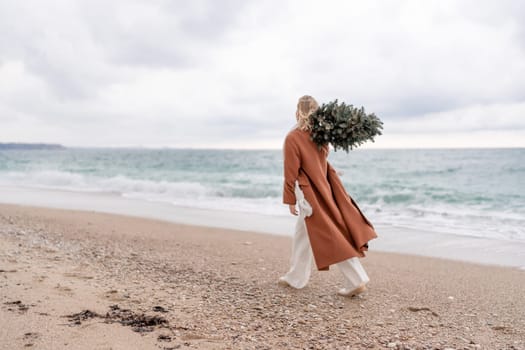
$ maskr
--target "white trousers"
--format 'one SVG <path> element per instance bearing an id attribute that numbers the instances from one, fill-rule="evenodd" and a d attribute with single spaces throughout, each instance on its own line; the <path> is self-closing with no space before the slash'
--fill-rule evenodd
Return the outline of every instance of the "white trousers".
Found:
<path id="1" fill-rule="evenodd" d="M 305 221 L 305 217 L 312 215 L 312 209 L 309 203 L 305 199 L 303 194 L 298 185 L 296 184 L 295 191 L 299 213 L 292 245 L 292 253 L 290 262 L 291 268 L 282 278 L 291 286 L 299 289 L 305 287 L 309 280 L 314 262 L 314 258 L 309 240 Z M 360 262 L 358 257 L 354 257 L 335 264 L 343 275 L 344 281 L 344 289 L 352 290 L 369 282 L 369 277 Z"/>

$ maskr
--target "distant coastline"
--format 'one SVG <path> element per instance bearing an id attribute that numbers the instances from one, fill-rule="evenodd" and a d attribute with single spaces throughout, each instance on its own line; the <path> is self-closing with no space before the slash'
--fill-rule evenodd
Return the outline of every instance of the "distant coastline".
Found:
<path id="1" fill-rule="evenodd" d="M 56 150 L 65 149 L 65 147 L 59 144 L 34 143 L 0 143 L 0 150 Z"/>

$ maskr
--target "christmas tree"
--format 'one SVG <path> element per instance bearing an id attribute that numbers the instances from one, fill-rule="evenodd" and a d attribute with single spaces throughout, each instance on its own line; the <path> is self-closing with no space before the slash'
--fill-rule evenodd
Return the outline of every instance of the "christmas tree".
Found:
<path id="1" fill-rule="evenodd" d="M 382 134 L 383 122 L 374 114 L 366 114 L 363 107 L 357 108 L 352 105 L 348 105 L 343 102 L 339 104 L 337 100 L 325 104 L 323 103 L 315 112 L 310 115 L 311 135 L 311 139 L 320 147 L 327 144 L 331 144 L 335 150 L 342 149 L 347 152 L 359 146 L 368 141 L 374 142 L 374 137 Z"/>

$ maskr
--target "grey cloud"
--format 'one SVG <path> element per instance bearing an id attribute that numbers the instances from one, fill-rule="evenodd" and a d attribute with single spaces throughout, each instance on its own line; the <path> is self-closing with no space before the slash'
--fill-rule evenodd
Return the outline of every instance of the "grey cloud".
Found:
<path id="1" fill-rule="evenodd" d="M 150 15 L 145 14 L 130 27 L 118 22 L 118 18 L 126 14 L 121 12 L 129 3 L 124 1 L 114 3 L 108 6 L 103 5 L 93 6 L 91 1 L 82 2 L 82 10 L 88 19 L 86 23 L 95 41 L 103 46 L 107 56 L 110 60 L 118 64 L 122 64 L 180 69 L 193 67 L 199 62 L 205 61 L 212 51 L 214 46 L 221 43 L 229 30 L 234 28 L 243 9 L 248 6 L 249 2 L 232 0 L 226 1 L 154 1 L 145 3 L 154 14 Z"/>
<path id="2" fill-rule="evenodd" d="M 205 61 L 213 45 L 217 45 L 228 30 L 234 26 L 242 8 L 249 3 L 237 1 L 215 2 L 199 1 L 192 2 L 175 1 L 134 2 L 152 11 L 152 16 L 144 16 L 140 12 L 127 14 L 122 12 L 133 1 L 110 2 L 84 1 L 80 2 L 52 2 L 39 9 L 38 3 L 0 3 L 0 30 L 4 35 L 0 48 L 0 62 L 11 59 L 23 61 L 29 71 L 43 80 L 60 100 L 93 98 L 102 87 L 125 80 L 122 65 L 158 67 L 181 69 L 193 67 L 200 61 Z M 138 17 L 139 26 L 128 28 L 117 20 L 126 15 Z"/>
<path id="3" fill-rule="evenodd" d="M 44 3 L 37 0 L 16 2 L 0 1 L 0 65 L 10 61 L 22 62 L 25 68 L 22 79 L 28 80 L 12 89 L 0 81 L 0 111 L 12 112 L 17 119 L 11 125 L 35 125 L 35 130 L 45 125 L 60 138 L 55 141 L 91 145 L 161 142 L 179 145 L 247 140 L 281 138 L 293 124 L 296 99 L 303 94 L 311 94 L 323 103 L 337 98 L 374 112 L 385 121 L 385 131 L 397 131 L 392 125 L 409 121 L 417 134 L 429 114 L 460 113 L 469 106 L 510 104 L 525 100 L 525 57 L 514 49 L 525 40 L 525 16 L 518 1 L 489 2 L 467 1 L 448 3 L 445 12 L 435 2 L 409 7 L 405 1 L 393 2 L 388 9 L 343 1 L 326 3 L 293 1 L 275 2 L 197 0 L 193 1 L 142 0 L 52 0 Z M 406 19 L 406 26 L 418 26 L 418 21 L 410 22 L 419 15 L 426 25 L 398 33 L 396 26 Z M 507 118 L 505 124 L 482 124 L 487 128 L 506 128 L 520 125 Z M 450 24 L 453 29 L 466 31 L 469 36 L 444 30 Z M 344 14 L 336 9 L 345 7 L 355 10 Z M 473 124 L 465 121 L 462 127 L 470 131 Z M 432 22 L 436 12 L 442 22 Z M 474 122 L 490 119 L 490 113 Z M 487 37 L 474 37 L 481 32 Z M 103 135 L 109 129 L 115 133 Z"/>
<path id="4" fill-rule="evenodd" d="M 517 43 L 521 48 L 525 53 L 525 11 L 523 11 L 523 1 L 519 0 L 502 0 L 494 2 L 490 1 L 481 2 L 478 0 L 467 0 L 460 3 L 464 16 L 474 21 L 499 28 L 512 26 L 516 39 Z"/>
<path id="5" fill-rule="evenodd" d="M 249 6 L 250 1 L 233 0 L 215 1 L 205 1 L 201 0 L 191 2 L 181 0 L 177 1 L 170 1 L 165 4 L 166 8 L 173 14 L 185 13 L 180 19 L 180 27 L 186 35 L 206 41 L 215 41 L 220 38 L 230 29 L 234 27 L 245 9 Z"/>
<path id="6" fill-rule="evenodd" d="M 81 20 L 75 21 L 73 4 L 50 3 L 45 7 L 38 9 L 38 3 L 13 2 L 0 4 L 0 31 L 5 34 L 0 45 L 0 53 L 5 61 L 10 60 L 23 62 L 25 69 L 46 83 L 51 92 L 55 94 L 59 100 L 92 98 L 96 93 L 97 88 L 115 80 L 116 76 L 115 71 L 109 67 L 97 57 L 97 50 L 83 29 L 83 24 Z"/>
<path id="7" fill-rule="evenodd" d="M 400 97 L 387 106 L 383 106 L 383 108 L 376 111 L 377 115 L 385 115 L 396 119 L 416 116 L 428 113 L 432 113 L 462 107 L 462 103 L 458 99 L 453 96 L 434 94 L 430 90 L 427 94 L 423 93 L 413 95 L 409 94 Z"/>

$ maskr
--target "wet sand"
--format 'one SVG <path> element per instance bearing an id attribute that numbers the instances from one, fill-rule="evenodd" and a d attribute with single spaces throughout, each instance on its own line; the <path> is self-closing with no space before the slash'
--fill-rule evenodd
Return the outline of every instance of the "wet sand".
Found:
<path id="1" fill-rule="evenodd" d="M 167 203 L 128 198 L 112 193 L 67 191 L 63 190 L 4 186 L 0 185 L 0 203 L 50 208 L 87 211 L 92 211 L 153 219 L 183 224 L 272 234 L 291 237 L 294 229 L 296 218 L 290 215 L 286 206 L 280 205 L 284 215 L 267 215 L 250 212 L 238 212 L 222 208 L 225 210 L 214 210 L 177 206 Z M 420 255 L 474 263 L 525 268 L 525 241 L 516 240 L 512 241 L 472 235 L 459 235 L 441 232 L 440 227 L 435 227 L 433 231 L 389 225 L 381 225 L 374 222 L 377 231 L 381 238 L 372 242 L 374 250 L 380 251 Z"/>
<path id="2" fill-rule="evenodd" d="M 441 259 L 371 251 L 362 262 L 371 279 L 368 292 L 363 297 L 345 298 L 335 294 L 342 280 L 337 270 L 314 273 L 310 284 L 300 291 L 278 285 L 275 281 L 287 270 L 291 244 L 289 237 L 185 225 L 111 214 L 5 205 L 0 205 L 0 349 L 296 349 L 525 349 L 525 270 L 463 263 Z"/>

